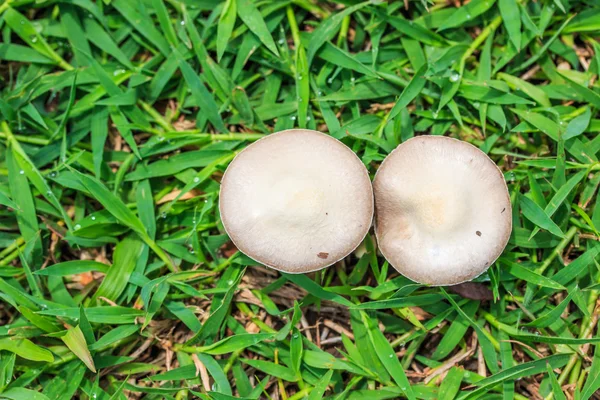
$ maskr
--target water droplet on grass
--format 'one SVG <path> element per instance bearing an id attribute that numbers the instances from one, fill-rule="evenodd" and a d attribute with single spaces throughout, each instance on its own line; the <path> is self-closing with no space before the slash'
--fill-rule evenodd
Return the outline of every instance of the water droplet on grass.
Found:
<path id="1" fill-rule="evenodd" d="M 19 172 L 22 176 L 24 174 L 24 170 L 20 170 Z"/>
<path id="2" fill-rule="evenodd" d="M 81 227 L 81 225 L 77 224 L 74 226 L 74 230 L 79 230 Z"/>
<path id="3" fill-rule="evenodd" d="M 196 183 L 200 182 L 200 178 L 198 177 L 196 177 L 192 180 Z"/>
<path id="4" fill-rule="evenodd" d="M 460 75 L 458 73 L 454 73 L 450 76 L 449 80 L 452 82 L 456 82 L 460 79 Z"/>

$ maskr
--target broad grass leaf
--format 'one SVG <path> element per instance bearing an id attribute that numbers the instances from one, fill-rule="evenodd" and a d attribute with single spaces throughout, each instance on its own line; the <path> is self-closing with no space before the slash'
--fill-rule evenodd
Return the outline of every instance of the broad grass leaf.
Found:
<path id="1" fill-rule="evenodd" d="M 0 60 L 29 63 L 48 64 L 54 64 L 53 60 L 33 49 L 29 47 L 10 43 L 2 43 L 0 46 Z"/>
<path id="2" fill-rule="evenodd" d="M 503 73 L 499 73 L 498 76 L 499 78 L 504 80 L 519 90 L 526 94 L 534 100 L 541 106 L 546 107 L 551 107 L 551 104 L 550 100 L 545 92 L 537 86 L 517 77 Z"/>
<path id="3" fill-rule="evenodd" d="M 83 22 L 85 35 L 87 36 L 88 40 L 103 51 L 112 56 L 124 66 L 132 70 L 134 69 L 134 67 L 130 60 L 114 40 L 96 20 L 92 18 L 84 18 Z"/>
<path id="4" fill-rule="evenodd" d="M 67 346 L 92 372 L 96 372 L 94 361 L 89 351 L 84 335 L 79 326 L 69 328 L 65 334 L 61 338 Z"/>
<path id="5" fill-rule="evenodd" d="M 217 61 L 220 61 L 225 51 L 236 21 L 237 7 L 237 0 L 226 0 L 225 4 L 222 9 L 218 25 L 217 36 Z"/>
<path id="6" fill-rule="evenodd" d="M 298 379 L 295 374 L 290 368 L 267 361 L 262 360 L 246 359 L 240 359 L 243 363 L 274 377 L 282 379 L 288 382 L 296 382 Z"/>
<path id="7" fill-rule="evenodd" d="M 308 400 L 318 400 L 322 399 L 332 377 L 334 370 L 328 370 L 314 387 L 308 396 Z"/>
<path id="8" fill-rule="evenodd" d="M 567 127 L 563 136 L 563 140 L 567 141 L 584 133 L 588 127 L 590 123 L 592 113 L 589 107 L 586 107 L 584 113 L 572 119 L 567 126 Z"/>
<path id="9" fill-rule="evenodd" d="M 220 341 L 207 346 L 198 347 L 196 351 L 213 355 L 219 355 L 231 353 L 235 351 L 242 350 L 259 343 L 273 338 L 275 334 L 270 334 L 266 333 L 262 334 L 239 334 L 232 336 L 230 336 Z"/>
<path id="10" fill-rule="evenodd" d="M 485 393 L 488 388 L 496 385 L 499 383 L 509 380 L 513 380 L 546 372 L 546 364 L 549 364 L 553 368 L 560 368 L 568 362 L 569 355 L 565 354 L 559 354 L 539 359 L 534 361 L 526 362 L 504 370 L 481 380 L 476 383 L 477 389 L 470 392 L 462 392 L 457 399 L 465 400 L 473 398 L 476 398 L 483 393 Z"/>
<path id="11" fill-rule="evenodd" d="M 410 400 L 416 400 L 416 397 L 414 393 L 402 366 L 395 352 L 385 336 L 380 330 L 376 322 L 369 318 L 366 313 L 361 312 L 362 319 L 367 329 L 376 353 L 380 360 L 396 383 Z"/>
<path id="12" fill-rule="evenodd" d="M 552 220 L 538 205 L 526 196 L 520 196 L 520 201 L 519 203 L 524 216 L 540 228 L 544 229 L 557 236 L 563 238 L 564 234 L 560 228 Z"/>
<path id="13" fill-rule="evenodd" d="M 286 279 L 303 288 L 310 294 L 320 299 L 325 300 L 329 300 L 348 307 L 353 307 L 354 304 L 340 295 L 330 292 L 326 290 L 318 284 L 305 275 L 301 275 L 293 274 L 281 273 Z"/>
<path id="14" fill-rule="evenodd" d="M 527 326 L 539 328 L 544 328 L 549 326 L 557 320 L 561 318 L 561 315 L 565 309 L 569 305 L 574 292 L 580 289 L 576 287 L 569 291 L 568 296 L 552 309 L 530 322 L 523 325 Z"/>
<path id="15" fill-rule="evenodd" d="M 592 397 L 593 394 L 597 392 L 600 388 L 600 346 L 596 345 L 591 367 L 588 373 L 588 377 L 583 387 L 581 395 L 581 399 L 586 400 Z"/>
<path id="16" fill-rule="evenodd" d="M 397 16 L 388 15 L 377 8 L 373 8 L 374 13 L 379 17 L 385 20 L 390 25 L 398 31 L 407 36 L 417 41 L 430 46 L 441 47 L 447 46 L 447 41 L 439 34 L 435 33 L 421 25 Z"/>
<path id="17" fill-rule="evenodd" d="M 306 53 L 303 45 L 301 44 L 297 47 L 295 56 L 296 84 L 296 92 L 298 105 L 298 109 L 297 113 L 298 117 L 298 126 L 301 128 L 306 128 L 310 99 L 310 85 L 309 66 Z"/>
<path id="18" fill-rule="evenodd" d="M 237 13 L 240 18 L 252 33 L 254 33 L 267 48 L 277 56 L 279 56 L 279 53 L 268 28 L 260 12 L 251 0 L 235 0 L 237 4 Z"/>
<path id="19" fill-rule="evenodd" d="M 49 362 L 53 362 L 54 360 L 52 353 L 48 350 L 35 344 L 27 339 L 1 338 L 0 341 L 0 350 L 5 350 L 16 354 L 21 357 L 32 361 Z"/>
<path id="20" fill-rule="evenodd" d="M 424 75 L 427 70 L 427 64 L 423 64 L 420 68 L 415 74 L 409 83 L 403 91 L 391 110 L 388 116 L 389 119 L 393 119 L 421 92 L 427 81 Z"/>
<path id="21" fill-rule="evenodd" d="M 213 96 L 206 88 L 196 73 L 179 52 L 174 50 L 175 57 L 177 58 L 179 64 L 179 68 L 187 83 L 192 93 L 203 112 L 206 116 L 217 129 L 222 132 L 226 132 L 228 131 L 222 119 L 217 105 Z"/>
<path id="22" fill-rule="evenodd" d="M 7 390 L 2 392 L 2 398 L 10 400 L 50 400 L 50 398 L 44 394 L 36 391 L 21 387 L 12 387 Z"/>
<path id="23" fill-rule="evenodd" d="M 499 262 L 505 265 L 509 273 L 518 278 L 537 285 L 558 290 L 565 290 L 566 288 L 562 285 L 554 280 L 546 277 L 535 272 L 519 264 L 502 257 L 499 260 Z"/>
<path id="24" fill-rule="evenodd" d="M 485 12 L 495 4 L 495 1 L 485 0 L 474 0 L 457 9 L 446 21 L 439 29 L 440 31 L 461 26 Z"/>
<path id="25" fill-rule="evenodd" d="M 89 345 L 89 349 L 93 351 L 99 351 L 103 350 L 107 348 L 114 343 L 130 336 L 139 331 L 140 327 L 136 325 L 123 325 L 112 329 L 105 334 L 101 337 L 94 343 Z"/>
<path id="26" fill-rule="evenodd" d="M 456 397 L 460 390 L 461 382 L 465 371 L 459 367 L 452 367 L 448 372 L 442 382 L 439 389 L 439 399 L 452 399 Z"/>
<path id="27" fill-rule="evenodd" d="M 168 42 L 160 31 L 152 23 L 148 23 L 149 16 L 141 13 L 139 8 L 134 5 L 136 4 L 126 0 L 113 0 L 111 3 L 119 12 L 143 37 L 160 51 L 164 56 L 168 56 L 170 52 L 170 47 Z"/>
<path id="28" fill-rule="evenodd" d="M 498 0 L 498 6 L 502 17 L 502 21 L 505 27 L 511 41 L 517 50 L 520 50 L 521 46 L 521 21 L 520 10 L 516 0 Z"/>
<path id="29" fill-rule="evenodd" d="M 80 274 L 82 273 L 95 271 L 105 273 L 107 272 L 110 266 L 106 265 L 106 264 L 91 260 L 75 260 L 55 264 L 40 270 L 35 271 L 34 274 L 45 276 L 64 276 Z"/>
<path id="30" fill-rule="evenodd" d="M 362 2 L 346 8 L 341 11 L 334 14 L 321 22 L 317 28 L 312 32 L 306 51 L 307 65 L 311 66 L 314 56 L 324 43 L 332 39 L 339 29 L 343 19 L 354 12 L 363 8 L 371 2 Z"/>
<path id="31" fill-rule="evenodd" d="M 171 45 L 176 47 L 179 41 L 177 37 L 169 16 L 168 10 L 163 0 L 152 0 L 152 6 L 154 9 L 164 36 Z"/>
<path id="32" fill-rule="evenodd" d="M 115 302 L 127 285 L 131 274 L 135 269 L 137 261 L 141 255 L 144 245 L 141 239 L 136 236 L 128 236 L 116 245 L 113 255 L 113 264 L 109 268 L 102 282 L 92 299 L 92 302 L 98 301 L 100 297 L 108 299 Z"/>

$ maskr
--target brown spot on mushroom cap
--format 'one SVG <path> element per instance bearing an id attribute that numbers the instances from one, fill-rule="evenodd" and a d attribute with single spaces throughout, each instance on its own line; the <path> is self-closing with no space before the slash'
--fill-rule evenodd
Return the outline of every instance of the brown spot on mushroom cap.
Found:
<path id="1" fill-rule="evenodd" d="M 318 270 L 333 264 L 349 254 L 361 243 L 372 223 L 374 203 L 371 183 L 367 170 L 358 157 L 344 144 L 332 137 L 315 131 L 303 129 L 292 129 L 267 136 L 249 146 L 237 155 L 227 169 L 222 180 L 219 203 L 223 226 L 236 246 L 245 254 L 264 265 L 289 273 L 304 273 Z M 317 252 L 324 247 L 328 252 Z"/>
<path id="2" fill-rule="evenodd" d="M 395 269 L 412 280 L 430 285 L 451 285 L 471 280 L 484 272 L 501 253 L 508 241 L 512 227 L 511 213 L 498 213 L 498 209 L 510 210 L 510 200 L 503 174 L 487 155 L 474 146 L 455 139 L 438 136 L 420 136 L 409 140 L 397 147 L 382 163 L 373 182 L 376 208 L 375 229 L 380 251 Z"/>

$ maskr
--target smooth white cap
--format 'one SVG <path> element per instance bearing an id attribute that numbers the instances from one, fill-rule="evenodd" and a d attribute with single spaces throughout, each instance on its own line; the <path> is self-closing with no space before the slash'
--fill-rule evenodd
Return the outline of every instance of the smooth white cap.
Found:
<path id="1" fill-rule="evenodd" d="M 236 156 L 227 169 L 221 184 L 219 207 L 224 228 L 238 249 L 253 259 L 271 268 L 290 273 L 304 273 L 318 270 L 333 264 L 350 254 L 362 242 L 372 223 L 374 202 L 371 183 L 367 170 L 358 157 L 344 144 L 330 136 L 315 131 L 303 129 L 292 129 L 270 135 L 250 145 Z"/>
<path id="2" fill-rule="evenodd" d="M 380 251 L 395 269 L 410 279 L 420 283 L 435 285 L 453 285 L 473 279 L 483 273 L 500 255 L 508 242 L 512 227 L 511 205 L 506 183 L 500 170 L 487 155 L 471 144 L 447 137 L 437 136 L 419 136 L 411 139 L 398 146 L 382 163 L 373 182 L 376 208 L 375 229 Z"/>

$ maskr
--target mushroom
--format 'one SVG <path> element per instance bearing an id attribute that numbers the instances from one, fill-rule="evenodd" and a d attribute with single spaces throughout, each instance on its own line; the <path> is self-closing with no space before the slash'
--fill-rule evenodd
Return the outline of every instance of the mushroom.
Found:
<path id="1" fill-rule="evenodd" d="M 223 176 L 220 193 L 219 207 L 224 228 L 239 250 L 264 265 L 287 273 L 305 273 L 315 271 L 331 265 L 345 257 L 358 247 L 370 228 L 373 216 L 373 195 L 371 183 L 367 170 L 355 153 L 335 138 L 316 131 L 304 129 L 291 129 L 267 136 L 250 145 L 238 154 L 231 163 Z"/>
<path id="2" fill-rule="evenodd" d="M 501 254 L 509 239 L 512 227 L 511 205 L 506 183 L 500 170 L 487 155 L 471 144 L 447 137 L 437 136 L 421 136 L 410 139 L 398 146 L 382 163 L 373 182 L 376 208 L 375 231 L 380 251 L 396 270 L 413 281 L 431 285 L 452 285 L 471 280 L 483 273 Z"/>

